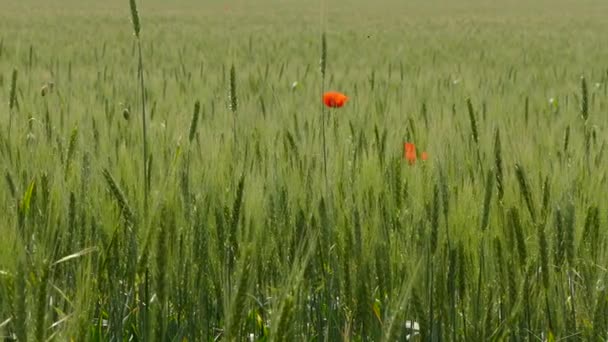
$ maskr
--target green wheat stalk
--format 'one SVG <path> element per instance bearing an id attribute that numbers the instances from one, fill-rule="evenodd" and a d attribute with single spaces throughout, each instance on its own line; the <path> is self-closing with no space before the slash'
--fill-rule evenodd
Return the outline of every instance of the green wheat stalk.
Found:
<path id="1" fill-rule="evenodd" d="M 253 256 L 253 248 L 251 247 L 246 250 L 243 254 L 243 257 L 239 266 L 236 270 L 236 285 L 231 289 L 232 294 L 229 300 L 225 320 L 226 328 L 224 333 L 227 341 L 236 341 L 242 322 L 244 314 L 247 308 L 247 294 L 255 280 L 255 276 L 252 271 L 255 267 Z"/>
<path id="2" fill-rule="evenodd" d="M 444 218 L 446 229 L 446 240 L 448 245 L 448 249 L 452 247 L 450 234 L 449 215 L 449 188 L 447 178 L 444 169 L 440 169 L 439 178 L 442 210 Z"/>
<path id="3" fill-rule="evenodd" d="M 481 292 L 484 276 L 484 271 L 487 257 L 485 253 L 486 245 L 486 232 L 489 220 L 489 217 L 491 201 L 494 185 L 494 176 L 493 171 L 491 168 L 488 172 L 486 179 L 484 199 L 480 227 L 482 233 L 480 245 L 479 262 L 479 269 L 477 287 L 477 293 L 474 311 L 476 320 L 481 319 L 480 315 L 481 305 Z M 479 336 L 478 328 L 476 325 L 475 334 L 478 338 Z"/>
<path id="4" fill-rule="evenodd" d="M 168 311 L 168 263 L 169 259 L 168 252 L 169 246 L 168 235 L 168 231 L 170 223 L 169 215 L 171 215 L 166 206 L 163 206 L 161 212 L 160 225 L 157 240 L 156 263 L 156 287 L 159 306 L 157 317 L 156 335 L 158 341 L 164 340 L 166 339 L 166 335 Z"/>
<path id="5" fill-rule="evenodd" d="M 462 320 L 462 327 L 464 340 L 467 340 L 467 321 L 466 310 L 467 288 L 467 257 L 465 248 L 463 242 L 461 241 L 458 246 L 457 255 L 458 255 L 457 262 L 457 268 L 458 272 L 457 291 L 460 301 L 461 314 Z"/>
<path id="6" fill-rule="evenodd" d="M 566 209 L 564 217 L 564 247 L 567 261 L 570 267 L 574 267 L 575 265 L 575 208 L 573 204 L 569 200 L 566 205 Z"/>
<path id="7" fill-rule="evenodd" d="M 400 289 L 396 296 L 397 297 L 392 305 L 391 315 L 387 319 L 381 341 L 397 341 L 402 340 L 401 335 L 404 331 L 403 327 L 407 325 L 404 319 L 405 315 L 405 310 L 407 299 L 410 297 L 414 283 L 417 277 L 416 276 L 422 262 L 418 262 L 414 269 L 413 277 L 408 278 L 404 278 Z M 413 327 L 413 321 L 410 321 L 410 325 Z"/>
<path id="8" fill-rule="evenodd" d="M 540 262 L 543 288 L 544 287 L 546 291 L 549 287 L 549 276 L 550 268 L 549 270 L 548 251 L 548 244 L 545 231 L 545 226 L 542 224 L 537 224 L 537 235 L 539 246 Z"/>
<path id="9" fill-rule="evenodd" d="M 39 283 L 36 303 L 35 324 L 35 331 L 36 341 L 43 342 L 45 341 L 46 331 L 46 322 L 47 298 L 47 289 L 49 284 L 49 280 L 50 266 L 47 261 L 43 261 L 40 279 Z"/>
<path id="10" fill-rule="evenodd" d="M 27 282 L 28 272 L 26 263 L 21 256 L 18 262 L 15 282 L 15 302 L 14 306 L 15 310 L 15 333 L 18 341 L 28 341 L 28 326 L 27 295 Z"/>
<path id="11" fill-rule="evenodd" d="M 457 326 L 457 310 L 456 303 L 457 283 L 456 285 L 457 278 L 457 274 L 458 266 L 457 261 L 458 253 L 456 248 L 447 247 L 449 248 L 448 261 L 448 271 L 447 290 L 449 298 L 449 316 L 451 327 L 451 339 L 456 342 Z"/>
<path id="12" fill-rule="evenodd" d="M 524 118 L 527 125 L 529 118 L 529 98 L 530 97 L 526 96 L 524 104 Z"/>

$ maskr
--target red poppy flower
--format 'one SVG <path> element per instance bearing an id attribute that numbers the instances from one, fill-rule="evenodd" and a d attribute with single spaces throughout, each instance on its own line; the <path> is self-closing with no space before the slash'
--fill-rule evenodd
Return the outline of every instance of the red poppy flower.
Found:
<path id="1" fill-rule="evenodd" d="M 421 153 L 421 158 L 424 162 L 425 161 L 428 159 L 428 155 L 426 151 L 425 151 Z"/>
<path id="2" fill-rule="evenodd" d="M 411 165 L 415 164 L 417 156 L 416 155 L 416 148 L 414 144 L 412 143 L 407 142 L 405 143 L 404 144 L 404 157 L 408 162 Z"/>
<path id="3" fill-rule="evenodd" d="M 323 101 L 326 106 L 332 108 L 339 108 L 343 106 L 348 100 L 349 98 L 345 95 L 339 92 L 333 91 L 327 91 L 323 96 Z"/>

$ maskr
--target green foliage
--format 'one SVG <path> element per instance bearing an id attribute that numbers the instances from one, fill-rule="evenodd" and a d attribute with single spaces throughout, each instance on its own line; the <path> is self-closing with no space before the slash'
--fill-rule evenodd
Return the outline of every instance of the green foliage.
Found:
<path id="1" fill-rule="evenodd" d="M 518 340 L 553 339 L 605 340 L 608 336 L 606 195 L 608 188 L 607 138 L 608 80 L 605 65 L 606 5 L 601 0 L 572 1 L 368 1 L 362 0 L 327 2 L 321 19 L 318 6 L 305 1 L 240 1 L 237 6 L 216 0 L 137 1 L 115 0 L 90 2 L 26 0 L 3 2 L 0 12 L 0 160 L 2 175 L 0 205 L 0 339 L 78 341 L 187 341 L 273 341 Z M 321 111 L 321 90 L 343 91 L 351 98 L 343 108 Z M 402 159 L 404 141 L 415 143 L 420 156 L 413 166 Z"/>

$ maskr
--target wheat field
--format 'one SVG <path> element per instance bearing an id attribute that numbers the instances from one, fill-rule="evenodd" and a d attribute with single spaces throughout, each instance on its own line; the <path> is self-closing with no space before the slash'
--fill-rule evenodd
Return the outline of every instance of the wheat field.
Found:
<path id="1" fill-rule="evenodd" d="M 608 341 L 608 189 L 606 152 L 608 123 L 608 3 L 601 0 L 415 1 L 179 0 L 57 0 L 0 1 L 0 340 L 12 341 Z M 321 99 L 327 90 L 343 91 L 350 99 L 342 108 L 325 108 Z M 405 142 L 416 144 L 417 161 L 403 159 Z"/>

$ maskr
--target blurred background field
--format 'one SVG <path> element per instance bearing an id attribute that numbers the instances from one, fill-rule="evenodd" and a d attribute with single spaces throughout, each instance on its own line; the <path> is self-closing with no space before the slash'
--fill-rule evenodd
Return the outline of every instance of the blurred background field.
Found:
<path id="1" fill-rule="evenodd" d="M 0 0 L 0 205 L 0 336 L 11 340 L 253 340 L 318 341 L 405 340 L 603 340 L 608 338 L 607 239 L 606 119 L 608 114 L 608 2 L 598 0 L 510 1 L 457 0 L 307 1 L 283 0 L 237 1 L 138 1 L 150 148 L 150 212 L 145 215 L 140 96 L 137 51 L 128 0 L 84 1 Z M 322 112 L 322 90 L 341 90 L 351 98 L 345 107 Z M 410 140 L 430 157 L 411 166 L 403 160 L 403 143 Z M 321 117 L 327 121 L 328 188 L 324 183 Z M 322 31 L 327 36 L 327 71 L 324 89 L 319 68 Z M 230 67 L 234 66 L 238 110 L 230 111 Z M 9 106 L 14 69 L 16 102 Z M 195 102 L 200 101 L 200 115 L 193 121 Z"/>

